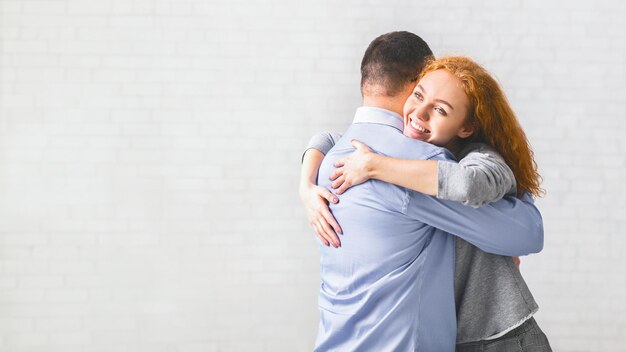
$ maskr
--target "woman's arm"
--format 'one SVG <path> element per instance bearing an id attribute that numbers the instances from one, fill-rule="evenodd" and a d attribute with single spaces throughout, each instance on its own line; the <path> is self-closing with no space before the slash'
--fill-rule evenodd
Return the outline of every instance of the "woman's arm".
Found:
<path id="1" fill-rule="evenodd" d="M 516 183 L 514 174 L 501 156 L 491 147 L 486 144 L 475 143 L 470 145 L 461 153 L 462 157 L 458 163 L 443 161 L 439 163 L 438 173 L 439 177 L 438 198 L 462 202 L 467 205 L 478 207 L 497 201 L 508 194 L 515 195 L 516 191 Z"/>
<path id="2" fill-rule="evenodd" d="M 341 137 L 342 135 L 338 133 L 334 132 L 319 132 L 310 139 L 308 144 L 302 157 L 302 161 L 304 162 L 304 156 L 310 149 L 314 149 L 322 153 L 322 155 L 326 155 L 328 152 L 336 143 Z"/>
<path id="3" fill-rule="evenodd" d="M 334 181 L 330 186 L 337 189 L 336 194 L 341 194 L 351 187 L 371 179 L 375 179 L 411 189 L 421 193 L 433 196 L 437 195 L 438 179 L 438 160 L 408 160 L 389 157 L 372 152 L 366 145 L 356 141 L 351 142 L 357 150 L 349 157 L 336 161 L 334 165 L 337 168 L 329 178 Z"/>
<path id="4" fill-rule="evenodd" d="M 337 203 L 338 201 L 337 197 L 324 187 L 317 186 L 317 179 L 318 171 L 325 154 L 333 147 L 340 135 L 328 132 L 317 133 L 310 141 L 303 155 L 300 180 L 299 194 L 307 215 L 308 220 L 322 243 L 327 246 L 331 244 L 336 248 L 340 246 L 340 242 L 337 233 L 341 234 L 342 230 L 330 212 L 328 206 L 328 202 Z"/>
<path id="5" fill-rule="evenodd" d="M 376 179 L 394 184 L 443 199 L 457 201 L 474 207 L 478 207 L 499 200 L 506 194 L 515 192 L 515 179 L 511 170 L 497 152 L 483 144 L 472 144 L 463 152 L 464 156 L 459 163 L 431 160 L 406 160 L 393 158 L 374 153 L 369 147 L 357 141 L 353 141 L 353 145 L 357 150 L 350 156 L 334 163 L 338 169 L 330 176 L 333 181 L 332 187 L 337 189 L 336 193 L 341 194 L 350 187 L 370 179 Z"/>

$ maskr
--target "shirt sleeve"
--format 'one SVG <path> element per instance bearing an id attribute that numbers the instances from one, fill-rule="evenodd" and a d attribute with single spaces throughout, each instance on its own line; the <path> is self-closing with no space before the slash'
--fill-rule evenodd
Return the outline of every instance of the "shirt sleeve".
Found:
<path id="1" fill-rule="evenodd" d="M 519 198 L 512 196 L 506 196 L 498 201 L 479 208 L 474 208 L 452 201 L 442 200 L 416 192 L 408 190 L 410 194 L 407 209 L 407 215 L 429 225 L 464 239 L 486 252 L 500 255 L 517 256 L 540 252 L 543 247 L 543 223 L 541 215 L 530 196 L 526 194 Z"/>
<path id="2" fill-rule="evenodd" d="M 308 145 L 303 153 L 302 158 L 303 159 L 305 153 L 310 149 L 315 149 L 322 152 L 325 156 L 343 135 L 339 133 L 333 132 L 324 131 L 326 132 L 320 132 L 313 136 L 309 141 Z"/>
<path id="3" fill-rule="evenodd" d="M 531 197 L 526 193 L 520 198 L 512 196 L 507 196 L 497 201 L 479 208 L 473 208 L 454 201 L 444 200 L 407 189 L 407 198 L 403 208 L 405 215 L 448 233 L 462 238 L 486 252 L 500 255 L 517 256 L 540 252 L 543 247 L 544 235 L 542 218 Z M 436 155 L 431 158 L 443 161 L 449 160 L 443 155 Z"/>
<path id="4" fill-rule="evenodd" d="M 437 198 L 455 201 L 474 207 L 479 207 L 498 200 L 508 194 L 516 194 L 516 184 L 514 174 L 501 156 L 490 147 L 484 144 L 473 144 L 463 152 L 464 156 L 458 163 L 445 161 L 438 161 L 438 191 Z"/>

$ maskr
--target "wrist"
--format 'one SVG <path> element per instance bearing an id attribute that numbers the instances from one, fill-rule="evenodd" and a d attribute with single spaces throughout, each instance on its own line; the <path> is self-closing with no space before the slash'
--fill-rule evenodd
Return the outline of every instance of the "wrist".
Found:
<path id="1" fill-rule="evenodd" d="M 299 194 L 301 199 L 307 198 L 306 197 L 313 186 L 316 186 L 309 180 L 302 180 L 300 183 L 299 190 Z"/>
<path id="2" fill-rule="evenodd" d="M 366 165 L 365 169 L 366 173 L 368 179 L 378 179 L 380 170 L 380 164 L 382 157 L 381 155 L 374 153 L 369 153 L 366 157 Z"/>

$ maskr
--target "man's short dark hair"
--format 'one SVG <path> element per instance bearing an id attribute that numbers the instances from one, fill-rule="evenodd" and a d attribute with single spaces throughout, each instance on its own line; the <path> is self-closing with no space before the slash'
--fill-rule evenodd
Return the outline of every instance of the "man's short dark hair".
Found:
<path id="1" fill-rule="evenodd" d="M 415 34 L 404 31 L 398 31 L 381 35 L 372 41 L 365 52 L 361 65 L 361 90 L 363 95 L 372 94 L 383 94 L 387 96 L 393 96 L 401 92 L 407 84 L 416 80 L 420 72 L 428 61 L 434 58 L 432 51 L 424 40 Z"/>

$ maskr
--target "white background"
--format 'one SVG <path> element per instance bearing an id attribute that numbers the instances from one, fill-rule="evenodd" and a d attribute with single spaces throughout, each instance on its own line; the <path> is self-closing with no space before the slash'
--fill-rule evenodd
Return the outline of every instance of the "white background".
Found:
<path id="1" fill-rule="evenodd" d="M 305 220 L 297 195 L 300 155 L 310 135 L 320 130 L 345 130 L 359 104 L 359 61 L 373 37 L 392 30 L 409 30 L 422 36 L 437 54 L 468 54 L 489 69 L 500 80 L 535 150 L 548 195 L 537 202 L 545 221 L 545 249 L 541 254 L 522 259 L 522 271 L 542 309 L 536 316 L 556 351 L 626 351 L 626 232 L 626 156 L 626 87 L 626 2 L 612 1 L 367 1 L 45 0 L 0 0 L 0 351 L 149 351 L 310 351 L 317 326 L 318 259 L 315 239 Z"/>

